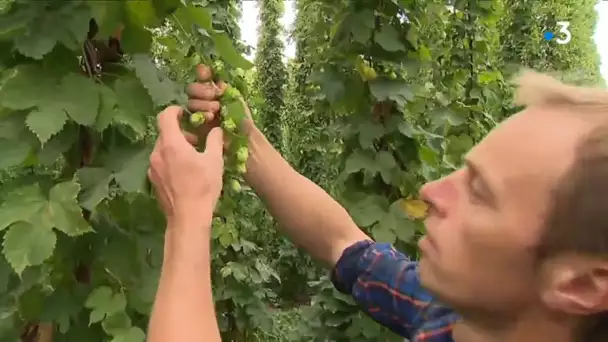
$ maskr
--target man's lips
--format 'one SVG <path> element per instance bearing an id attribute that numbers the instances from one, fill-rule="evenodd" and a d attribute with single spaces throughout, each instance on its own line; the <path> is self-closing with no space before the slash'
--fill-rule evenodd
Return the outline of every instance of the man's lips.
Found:
<path id="1" fill-rule="evenodd" d="M 434 240 L 427 232 L 418 242 L 418 246 L 421 252 L 426 254 L 427 253 L 432 250 L 436 250 L 437 248 L 436 242 Z"/>

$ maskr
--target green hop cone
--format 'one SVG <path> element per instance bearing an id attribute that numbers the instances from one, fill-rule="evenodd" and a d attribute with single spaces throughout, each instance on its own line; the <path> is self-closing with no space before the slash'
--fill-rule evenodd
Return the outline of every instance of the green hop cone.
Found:
<path id="1" fill-rule="evenodd" d="M 225 90 L 223 94 L 222 99 L 229 100 L 237 99 L 240 95 L 240 91 L 236 88 L 231 86 L 228 86 L 226 90 Z"/>
<path id="2" fill-rule="evenodd" d="M 236 128 L 236 124 L 232 119 L 228 118 L 228 119 L 222 121 L 222 127 L 226 130 L 230 132 L 234 132 Z"/>
<path id="3" fill-rule="evenodd" d="M 237 159 L 240 163 L 244 163 L 247 161 L 248 157 L 248 149 L 246 146 L 242 146 L 240 147 L 239 147 L 236 153 L 236 157 Z"/>
<path id="4" fill-rule="evenodd" d="M 241 185 L 238 180 L 234 179 L 233 178 L 230 182 L 230 187 L 232 191 L 236 192 L 240 192 L 242 189 Z"/>
<path id="5" fill-rule="evenodd" d="M 200 112 L 197 112 L 190 115 L 190 123 L 196 126 L 198 126 L 204 123 L 205 119 L 204 115 Z"/>
<path id="6" fill-rule="evenodd" d="M 221 227 L 223 224 L 223 222 L 221 218 L 217 217 L 213 218 L 212 222 L 212 226 L 215 227 Z"/>
<path id="7" fill-rule="evenodd" d="M 196 67 L 197 66 L 203 62 L 203 61 L 200 55 L 196 54 L 194 54 L 191 59 L 192 65 Z"/>
<path id="8" fill-rule="evenodd" d="M 222 61 L 218 60 L 214 62 L 212 67 L 214 72 L 217 73 L 222 73 L 224 69 L 224 64 Z"/>
<path id="9" fill-rule="evenodd" d="M 228 111 L 228 109 L 226 105 L 222 104 L 220 108 L 220 114 L 223 118 L 224 117 L 227 115 Z"/>
<path id="10" fill-rule="evenodd" d="M 240 174 L 245 174 L 247 170 L 246 165 L 245 163 L 240 163 L 236 165 L 236 171 Z"/>

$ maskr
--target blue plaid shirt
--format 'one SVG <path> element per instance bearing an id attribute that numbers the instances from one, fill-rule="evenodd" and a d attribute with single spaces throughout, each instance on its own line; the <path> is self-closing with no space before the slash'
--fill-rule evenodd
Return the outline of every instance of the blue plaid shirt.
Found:
<path id="1" fill-rule="evenodd" d="M 389 244 L 381 244 L 366 240 L 358 242 L 346 249 L 337 263 L 332 273 L 332 282 L 339 291 L 351 295 L 363 310 L 376 321 L 413 342 L 455 342 L 452 338 L 452 327 L 459 317 L 452 309 L 433 303 L 433 297 L 421 287 L 417 270 L 418 263 L 410 261 L 405 255 L 397 251 Z"/>

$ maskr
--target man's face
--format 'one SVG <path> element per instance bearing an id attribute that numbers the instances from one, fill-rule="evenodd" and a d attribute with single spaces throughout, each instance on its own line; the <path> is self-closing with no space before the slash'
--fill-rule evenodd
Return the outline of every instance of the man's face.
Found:
<path id="1" fill-rule="evenodd" d="M 421 191 L 423 197 L 433 204 L 426 222 L 427 236 L 421 242 L 420 274 L 423 285 L 445 302 L 461 310 L 486 310 L 490 313 L 505 314 L 518 311 L 538 300 L 539 292 L 534 253 L 547 211 L 551 202 L 551 191 L 573 160 L 576 144 L 588 127 L 582 120 L 573 115 L 553 109 L 530 108 L 511 117 L 496 128 L 468 154 L 465 166 L 442 179 L 426 184 Z"/>

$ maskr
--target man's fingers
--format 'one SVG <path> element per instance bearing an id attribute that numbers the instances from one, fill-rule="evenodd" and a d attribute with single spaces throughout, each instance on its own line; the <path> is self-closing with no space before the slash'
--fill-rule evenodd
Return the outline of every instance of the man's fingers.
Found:
<path id="1" fill-rule="evenodd" d="M 228 86 L 224 81 L 220 80 L 216 83 L 217 92 L 219 97 L 220 96 L 223 95 L 224 92 Z"/>
<path id="2" fill-rule="evenodd" d="M 194 134 L 189 132 L 184 131 L 182 132 L 188 142 L 192 145 L 196 146 L 198 143 L 198 136 Z"/>
<path id="3" fill-rule="evenodd" d="M 160 139 L 168 141 L 174 141 L 183 137 L 183 136 L 179 121 L 183 113 L 182 107 L 177 106 L 169 106 L 158 115 L 158 119 L 159 135 Z"/>
<path id="4" fill-rule="evenodd" d="M 208 153 L 216 155 L 222 155 L 223 151 L 224 141 L 224 136 L 223 131 L 221 127 L 213 127 L 207 136 L 206 143 L 205 153 Z"/>
<path id="5" fill-rule="evenodd" d="M 220 111 L 220 105 L 219 101 L 209 101 L 197 99 L 189 99 L 187 103 L 187 107 L 189 111 L 194 112 L 203 112 L 215 114 Z M 205 113 L 205 120 L 212 120 L 214 116 L 208 117 Z"/>
<path id="6" fill-rule="evenodd" d="M 197 65 L 196 70 L 196 77 L 199 82 L 207 82 L 211 80 L 212 78 L 212 72 L 211 68 L 205 65 Z"/>
<path id="7" fill-rule="evenodd" d="M 196 83 L 191 83 L 187 86 L 186 91 L 189 98 L 211 101 L 216 100 L 220 93 L 220 88 L 213 83 L 204 83 L 194 82 Z"/>

